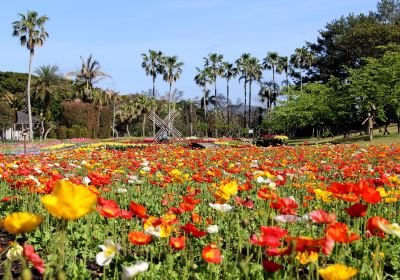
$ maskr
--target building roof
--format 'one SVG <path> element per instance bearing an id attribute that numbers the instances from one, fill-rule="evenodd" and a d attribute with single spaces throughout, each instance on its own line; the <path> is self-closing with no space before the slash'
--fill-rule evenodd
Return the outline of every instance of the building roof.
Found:
<path id="1" fill-rule="evenodd" d="M 17 120 L 16 124 L 29 124 L 29 121 L 28 114 L 25 113 L 20 111 L 17 111 Z M 40 120 L 37 118 L 33 116 L 32 115 L 32 120 L 33 124 L 39 123 Z"/>

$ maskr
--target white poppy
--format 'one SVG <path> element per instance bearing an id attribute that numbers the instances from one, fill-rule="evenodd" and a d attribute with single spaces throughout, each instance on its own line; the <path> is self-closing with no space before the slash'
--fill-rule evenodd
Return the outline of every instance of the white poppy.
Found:
<path id="1" fill-rule="evenodd" d="M 161 232 L 160 234 L 161 230 L 159 226 L 155 227 L 151 226 L 149 227 L 145 230 L 145 234 L 151 235 L 155 237 L 160 238 Z"/>
<path id="2" fill-rule="evenodd" d="M 96 256 L 96 261 L 98 265 L 103 266 L 110 264 L 116 253 L 118 253 L 121 248 L 120 244 L 115 244 L 114 242 L 110 240 L 106 240 L 103 245 L 99 245 L 99 248 L 103 251 L 99 253 Z"/>
<path id="3" fill-rule="evenodd" d="M 118 188 L 117 191 L 117 193 L 126 193 L 127 191 L 127 189 L 125 188 Z"/>
<path id="4" fill-rule="evenodd" d="M 17 259 L 21 257 L 23 252 L 23 247 L 16 243 L 8 250 L 6 255 L 7 257 L 7 259 L 14 260 L 12 259 Z"/>
<path id="5" fill-rule="evenodd" d="M 82 180 L 82 184 L 86 185 L 86 186 L 90 184 L 91 182 L 91 181 L 86 175 Z"/>
<path id="6" fill-rule="evenodd" d="M 215 204 L 211 203 L 208 205 L 218 211 L 223 212 L 228 212 L 232 210 L 233 208 L 234 207 L 228 204 Z"/>
<path id="7" fill-rule="evenodd" d="M 149 268 L 149 263 L 147 262 L 137 262 L 136 264 L 126 267 L 124 265 L 121 276 L 121 280 L 128 280 L 134 277 L 140 273 L 147 271 Z"/>
<path id="8" fill-rule="evenodd" d="M 206 231 L 211 234 L 218 233 L 219 229 L 220 228 L 216 225 L 211 225 L 207 227 Z"/>

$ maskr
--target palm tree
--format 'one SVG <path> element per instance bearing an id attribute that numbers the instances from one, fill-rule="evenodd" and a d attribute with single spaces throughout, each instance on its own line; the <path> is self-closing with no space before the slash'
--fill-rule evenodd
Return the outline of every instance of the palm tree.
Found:
<path id="1" fill-rule="evenodd" d="M 232 64 L 228 62 L 223 62 L 222 64 L 223 68 L 223 72 L 222 76 L 226 79 L 227 85 L 226 93 L 227 103 L 227 119 L 228 127 L 230 124 L 230 109 L 229 90 L 229 82 L 231 79 L 236 77 L 238 73 L 238 69 Z"/>
<path id="2" fill-rule="evenodd" d="M 279 64 L 280 58 L 279 54 L 276 52 L 268 52 L 266 57 L 265 57 L 263 61 L 263 65 L 264 69 L 272 70 L 272 80 L 274 84 L 275 82 L 275 72 Z M 275 95 L 276 95 L 275 91 L 274 94 Z"/>
<path id="3" fill-rule="evenodd" d="M 284 56 L 283 57 L 279 57 L 279 59 L 278 64 L 276 68 L 276 72 L 279 74 L 285 73 L 286 83 L 286 85 L 289 89 L 289 77 L 288 79 L 289 71 L 290 67 L 288 57 Z"/>
<path id="4" fill-rule="evenodd" d="M 60 77 L 58 74 L 59 68 L 55 65 L 44 65 L 36 68 L 34 72 L 37 76 L 36 80 L 34 82 L 33 87 L 35 99 L 43 103 L 43 114 L 46 119 L 50 119 L 50 114 L 49 110 L 51 101 L 55 98 L 57 93 L 58 87 L 60 83 Z"/>
<path id="5" fill-rule="evenodd" d="M 207 115 L 207 107 L 206 103 L 207 97 L 207 84 L 211 84 L 211 80 L 209 78 L 209 68 L 199 69 L 201 68 L 196 67 L 197 74 L 195 75 L 194 80 L 198 86 L 203 87 L 203 97 L 202 99 L 203 103 L 202 105 L 204 109 L 204 117 L 206 123 Z"/>
<path id="6" fill-rule="evenodd" d="M 246 116 L 247 96 L 247 84 L 249 80 L 248 73 L 248 66 L 249 60 L 251 57 L 252 56 L 248 53 L 244 53 L 240 58 L 235 61 L 237 62 L 235 62 L 237 66 L 238 72 L 240 72 L 240 76 L 239 81 L 240 83 L 240 80 L 244 79 L 244 97 L 245 101 L 244 108 L 244 117 L 245 127 L 247 124 L 247 119 L 246 121 L 247 115 Z"/>
<path id="7" fill-rule="evenodd" d="M 278 84 L 271 81 L 269 82 L 264 82 L 260 83 L 260 89 L 258 95 L 262 103 L 266 103 L 267 114 L 270 118 L 271 108 L 272 110 L 272 104 L 276 104 L 276 100 L 277 96 L 276 92 L 279 92 L 279 88 Z"/>
<path id="8" fill-rule="evenodd" d="M 155 81 L 158 73 L 159 74 L 163 74 L 164 70 L 164 57 L 162 51 L 148 50 L 148 54 L 144 54 L 143 52 L 142 57 L 143 61 L 142 63 L 142 67 L 145 71 L 147 76 L 152 76 L 152 84 L 153 82 L 152 95 L 153 99 L 155 100 Z M 155 136 L 155 132 L 156 128 L 155 125 L 155 121 L 153 121 L 153 137 Z"/>
<path id="9" fill-rule="evenodd" d="M 299 68 L 300 70 L 300 86 L 302 92 L 303 86 L 303 69 L 305 69 L 310 68 L 313 63 L 314 57 L 313 53 L 306 48 L 307 47 L 304 47 L 300 48 L 296 48 L 294 53 L 291 57 L 290 61 L 295 68 Z"/>
<path id="10" fill-rule="evenodd" d="M 110 78 L 110 76 L 104 72 L 101 67 L 99 62 L 93 58 L 91 53 L 88 58 L 84 59 L 81 56 L 81 68 L 77 71 L 67 73 L 66 77 L 75 76 L 78 83 L 85 86 L 85 93 L 89 93 L 93 88 L 94 84 L 105 78 Z"/>
<path id="11" fill-rule="evenodd" d="M 142 137 L 145 137 L 145 131 L 147 115 L 155 108 L 155 101 L 153 98 L 149 98 L 145 95 L 141 94 L 135 98 L 134 102 L 135 106 L 139 113 L 142 117 Z"/>
<path id="12" fill-rule="evenodd" d="M 251 103 L 252 85 L 252 81 L 260 81 L 262 76 L 262 66 L 257 58 L 253 57 L 249 58 L 247 73 L 248 73 L 249 89 L 249 101 L 248 120 L 249 125 L 250 129 L 252 127 L 251 116 Z"/>
<path id="13" fill-rule="evenodd" d="M 212 53 L 207 56 L 209 57 L 204 57 L 205 67 L 205 68 L 209 68 L 209 75 L 210 79 L 214 85 L 214 96 L 217 96 L 217 78 L 222 75 L 223 69 L 222 65 L 223 55 L 221 55 L 216 53 Z"/>
<path id="14" fill-rule="evenodd" d="M 179 62 L 177 56 L 172 56 L 170 57 L 165 57 L 164 64 L 164 69 L 163 78 L 169 85 L 169 91 L 168 110 L 168 114 L 170 114 L 171 106 L 171 102 L 172 84 L 178 80 L 179 79 L 182 72 L 182 68 L 184 64 L 183 62 Z"/>
<path id="15" fill-rule="evenodd" d="M 128 136 L 130 136 L 130 126 L 134 120 L 140 116 L 142 109 L 141 110 L 142 105 L 138 103 L 131 99 L 124 102 L 124 103 L 119 106 L 119 110 L 117 111 L 117 115 L 118 115 L 121 121 L 121 122 L 126 124 L 126 131 Z"/>
<path id="16" fill-rule="evenodd" d="M 41 47 L 49 36 L 49 35 L 45 28 L 45 23 L 50 19 L 46 16 L 39 16 L 36 11 L 28 11 L 26 15 L 22 14 L 17 14 L 20 16 L 20 20 L 12 23 L 13 29 L 12 35 L 19 38 L 21 46 L 26 46 L 29 51 L 29 63 L 28 78 L 26 96 L 28 111 L 29 133 L 29 138 L 31 142 L 33 139 L 32 108 L 31 107 L 30 95 L 31 73 L 32 60 L 35 52 L 35 47 Z"/>
<path id="17" fill-rule="evenodd" d="M 107 96 L 107 92 L 102 90 L 103 89 L 96 88 L 91 91 L 92 95 L 92 100 L 93 106 L 97 107 L 98 111 L 98 128 L 100 131 L 101 116 L 101 112 L 103 108 L 103 106 L 108 104 L 110 100 Z"/>

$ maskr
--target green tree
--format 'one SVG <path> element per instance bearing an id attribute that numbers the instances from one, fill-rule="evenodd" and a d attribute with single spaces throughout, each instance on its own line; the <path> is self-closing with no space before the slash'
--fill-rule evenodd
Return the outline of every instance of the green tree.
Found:
<path id="1" fill-rule="evenodd" d="M 295 52 L 291 57 L 290 62 L 292 63 L 293 67 L 299 69 L 300 81 L 300 89 L 302 92 L 303 88 L 303 70 L 308 69 L 310 68 L 314 60 L 314 58 L 313 53 L 306 48 L 307 47 L 303 47 L 301 48 L 297 48 L 296 47 Z"/>
<path id="2" fill-rule="evenodd" d="M 230 107 L 229 88 L 229 83 L 231 79 L 235 78 L 238 74 L 238 69 L 232 64 L 228 62 L 224 61 L 222 64 L 223 70 L 222 77 L 226 79 L 226 99 L 227 104 L 226 108 L 227 112 L 227 121 L 228 127 L 230 124 Z"/>
<path id="3" fill-rule="evenodd" d="M 75 76 L 79 87 L 84 85 L 85 90 L 84 93 L 90 96 L 90 92 L 93 88 L 94 85 L 103 79 L 112 77 L 103 71 L 99 62 L 93 58 L 91 53 L 88 58 L 84 59 L 81 57 L 81 67 L 78 71 L 68 72 L 66 77 Z"/>
<path id="4" fill-rule="evenodd" d="M 400 43 L 400 24 L 383 23 L 374 13 L 366 14 L 344 16 L 329 23 L 321 30 L 315 43 L 308 43 L 310 50 L 315 54 L 316 58 L 312 68 L 307 77 L 313 81 L 328 82 L 332 76 L 339 78 L 341 81 L 345 81 L 349 75 L 349 69 L 357 69 L 362 68 L 365 64 L 364 58 L 368 57 L 379 58 L 383 55 L 384 51 L 378 46 L 384 46 L 393 43 Z M 393 16 L 382 16 L 385 18 Z M 384 22 L 389 20 L 382 19 Z"/>
<path id="5" fill-rule="evenodd" d="M 35 69 L 34 73 L 35 73 L 37 77 L 33 83 L 34 95 L 35 99 L 43 103 L 43 117 L 49 120 L 51 119 L 51 115 L 50 106 L 53 99 L 56 99 L 60 89 L 59 87 L 61 84 L 61 79 L 58 74 L 59 68 L 55 65 L 44 65 Z"/>
<path id="6" fill-rule="evenodd" d="M 370 109 L 374 109 L 375 116 L 378 121 L 385 123 L 392 116 L 399 121 L 400 117 L 400 54 L 398 50 L 396 51 L 388 51 L 380 58 L 370 58 L 366 59 L 366 66 L 360 69 L 354 69 L 350 70 L 349 85 L 349 91 L 353 100 L 357 103 L 357 107 L 364 118 L 366 117 L 367 113 L 373 111 Z"/>
<path id="7" fill-rule="evenodd" d="M 280 62 L 280 57 L 278 53 L 276 52 L 268 52 L 266 57 L 263 60 L 263 68 L 265 69 L 272 70 L 272 80 L 275 85 L 275 72 L 276 72 Z M 274 94 L 275 95 L 276 95 L 275 91 Z"/>
<path id="8" fill-rule="evenodd" d="M 253 125 L 251 117 L 251 113 L 252 107 L 251 109 L 252 89 L 252 82 L 255 81 L 260 81 L 262 77 L 262 66 L 257 58 L 253 57 L 251 57 L 248 62 L 247 69 L 248 78 L 249 86 L 249 101 L 248 120 L 248 124 L 251 129 Z"/>
<path id="9" fill-rule="evenodd" d="M 208 90 L 207 89 L 207 84 L 211 84 L 211 80 L 209 78 L 209 72 L 208 74 L 209 69 L 207 68 L 199 69 L 201 68 L 196 67 L 196 71 L 197 73 L 194 78 L 195 83 L 200 87 L 204 88 L 203 89 L 203 93 L 202 104 L 204 111 L 204 119 L 206 122 L 207 116 L 207 104 L 206 106 L 207 94 Z"/>
<path id="10" fill-rule="evenodd" d="M 163 78 L 169 85 L 168 109 L 168 114 L 170 114 L 171 108 L 171 99 L 172 87 L 173 83 L 177 81 L 180 77 L 182 73 L 182 68 L 184 64 L 183 62 L 179 62 L 177 56 L 172 56 L 170 57 L 165 57 L 164 62 L 164 69 Z"/>
<path id="11" fill-rule="evenodd" d="M 247 84 L 249 80 L 248 69 L 249 59 L 250 61 L 251 55 L 248 53 L 243 53 L 240 58 L 236 60 L 236 62 L 237 68 L 240 74 L 239 81 L 240 82 L 243 78 L 244 82 L 244 121 L 246 127 L 247 125 L 247 119 L 246 121 L 247 115 L 247 107 Z"/>
<path id="12" fill-rule="evenodd" d="M 35 51 L 35 47 L 41 47 L 49 36 L 49 35 L 45 28 L 45 24 L 50 19 L 46 16 L 39 16 L 36 11 L 28 11 L 26 15 L 22 14 L 17 14 L 20 16 L 20 20 L 12 23 L 13 29 L 12 35 L 19 38 L 21 46 L 26 46 L 29 51 L 29 66 L 28 70 L 27 95 L 26 95 L 28 111 L 29 131 L 29 138 L 32 142 L 33 138 L 32 110 L 31 105 L 30 87 L 31 85 L 31 71 L 32 61 Z"/>
<path id="13" fill-rule="evenodd" d="M 153 50 L 148 50 L 148 54 L 142 54 L 142 67 L 145 71 L 146 75 L 152 77 L 152 82 L 153 86 L 152 91 L 152 98 L 155 99 L 155 81 L 158 74 L 163 75 L 164 71 L 164 56 L 162 52 Z M 153 120 L 153 138 L 155 135 L 156 126 L 155 128 L 155 122 Z"/>
<path id="14" fill-rule="evenodd" d="M 290 67 L 288 57 L 284 56 L 283 57 L 279 57 L 279 60 L 276 68 L 276 72 L 279 74 L 285 73 L 285 83 L 288 88 L 290 87 L 289 82 L 289 75 Z"/>

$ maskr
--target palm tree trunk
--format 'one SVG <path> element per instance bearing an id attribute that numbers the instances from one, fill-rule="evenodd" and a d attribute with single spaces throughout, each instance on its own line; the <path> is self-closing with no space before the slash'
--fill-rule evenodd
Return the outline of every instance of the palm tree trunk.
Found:
<path id="1" fill-rule="evenodd" d="M 203 101 L 204 113 L 204 117 L 206 123 L 207 121 L 207 115 L 206 100 L 206 91 L 207 93 L 206 85 L 204 85 L 204 92 Z"/>
<path id="2" fill-rule="evenodd" d="M 273 75 L 273 96 L 275 100 L 276 91 L 275 84 L 275 68 L 273 65 L 272 69 Z"/>
<path id="3" fill-rule="evenodd" d="M 126 126 L 126 130 L 129 137 L 130 137 L 129 123 L 127 123 Z"/>
<path id="4" fill-rule="evenodd" d="M 152 93 L 154 102 L 155 102 L 155 82 L 156 76 L 153 76 L 153 89 Z M 153 137 L 155 137 L 156 132 L 156 128 L 155 119 L 153 119 Z M 152 111 L 153 113 L 154 115 L 155 113 L 155 109 L 154 107 Z"/>
<path id="5" fill-rule="evenodd" d="M 214 123 L 215 133 L 215 137 L 217 137 L 217 120 L 216 107 L 216 103 L 214 103 Z M 214 83 L 214 95 L 216 98 L 217 94 L 217 83 L 215 78 Z"/>
<path id="6" fill-rule="evenodd" d="M 248 118 L 248 125 L 249 123 L 248 127 L 250 128 L 252 127 L 251 122 L 251 91 L 252 83 L 252 79 L 250 79 L 249 82 L 249 103 Z"/>
<path id="7" fill-rule="evenodd" d="M 300 74 L 301 88 L 301 92 L 303 89 L 303 83 L 302 70 L 300 70 Z"/>
<path id="8" fill-rule="evenodd" d="M 230 112 L 229 108 L 230 110 L 229 95 L 229 79 L 227 79 L 227 122 L 229 127 L 230 123 Z"/>
<path id="9" fill-rule="evenodd" d="M 171 95 L 172 87 L 172 83 L 170 83 L 169 86 L 169 94 L 168 109 L 168 116 L 170 116 L 171 108 Z M 170 121 L 168 124 L 168 137 L 171 137 L 171 132 L 170 134 L 172 124 L 171 123 Z"/>
<path id="10" fill-rule="evenodd" d="M 289 86 L 288 73 L 289 72 L 285 71 L 286 78 L 286 82 L 288 90 L 289 90 Z"/>
<path id="11" fill-rule="evenodd" d="M 142 126 L 142 137 L 145 137 L 145 132 L 146 118 L 146 113 L 143 117 Z"/>
<path id="12" fill-rule="evenodd" d="M 30 97 L 30 93 L 31 77 L 31 68 L 33 56 L 33 54 L 34 53 L 30 52 L 29 65 L 28 78 L 27 89 L 27 93 L 26 98 L 28 109 L 28 113 L 29 131 L 29 140 L 32 141 L 33 139 L 33 129 L 32 114 Z"/>
<path id="13" fill-rule="evenodd" d="M 98 128 L 97 133 L 98 133 L 97 137 L 99 137 L 100 130 L 101 116 L 101 111 L 102 107 L 100 104 L 98 107 Z"/>
<path id="14" fill-rule="evenodd" d="M 112 127 L 112 137 L 114 140 L 115 134 L 114 136 L 115 126 L 115 98 L 114 96 L 113 103 L 113 112 Z"/>
<path id="15" fill-rule="evenodd" d="M 244 94 L 245 98 L 244 111 L 244 124 L 246 128 L 247 125 L 247 107 L 246 109 L 247 103 L 247 82 L 245 79 L 244 86 Z"/>

